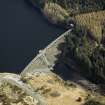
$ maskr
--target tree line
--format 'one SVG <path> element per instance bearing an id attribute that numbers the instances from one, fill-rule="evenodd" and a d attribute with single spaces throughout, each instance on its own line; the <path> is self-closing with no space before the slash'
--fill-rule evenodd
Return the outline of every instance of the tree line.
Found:
<path id="1" fill-rule="evenodd" d="M 85 27 L 81 27 L 77 26 L 79 27 L 76 26 L 76 28 L 72 30 L 72 32 L 65 38 L 66 46 L 66 51 L 67 49 L 65 56 L 66 58 L 71 59 L 70 56 L 72 56 L 73 60 L 80 66 L 81 70 L 80 72 L 85 75 L 85 76 L 90 78 L 93 77 L 94 77 L 94 80 L 101 80 L 99 79 L 105 80 L 105 44 L 100 42 L 100 43 L 89 37 L 89 33 Z"/>

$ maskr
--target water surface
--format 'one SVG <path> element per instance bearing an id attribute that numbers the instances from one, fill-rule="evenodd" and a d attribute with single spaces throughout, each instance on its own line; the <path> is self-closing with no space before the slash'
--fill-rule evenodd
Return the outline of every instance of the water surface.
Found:
<path id="1" fill-rule="evenodd" d="M 21 72 L 24 68 L 35 56 L 38 52 L 39 49 L 42 49 L 57 37 L 62 33 L 65 31 L 48 23 L 43 17 L 40 12 L 31 5 L 24 0 L 0 0 L 0 72 L 12 72 L 17 73 Z"/>

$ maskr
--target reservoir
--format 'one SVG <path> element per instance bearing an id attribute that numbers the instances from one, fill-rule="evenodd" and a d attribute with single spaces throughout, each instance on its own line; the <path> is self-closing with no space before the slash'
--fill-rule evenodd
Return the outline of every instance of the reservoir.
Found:
<path id="1" fill-rule="evenodd" d="M 52 41 L 58 37 L 58 36 L 64 32 L 65 32 L 65 30 L 50 24 L 43 16 L 38 10 L 25 0 L 0 0 L 0 72 L 5 72 L 20 73 L 31 60 L 35 57 L 39 50 L 44 48 L 45 47 Z"/>

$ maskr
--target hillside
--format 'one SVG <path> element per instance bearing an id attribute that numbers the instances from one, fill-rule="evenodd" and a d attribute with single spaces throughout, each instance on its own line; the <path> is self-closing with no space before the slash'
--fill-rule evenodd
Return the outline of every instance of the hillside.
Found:
<path id="1" fill-rule="evenodd" d="M 100 95 L 99 93 L 95 93 L 86 89 L 79 85 L 74 82 L 70 81 L 65 81 L 57 75 L 51 72 L 49 73 L 40 72 L 32 73 L 28 73 L 27 71 L 26 75 L 22 76 L 14 74 L 8 73 L 1 73 L 0 76 L 0 105 L 56 105 L 54 104 L 61 105 L 91 105 L 89 104 L 96 105 L 105 105 L 105 96 Z"/>
<path id="2" fill-rule="evenodd" d="M 98 1 L 100 0 L 30 0 L 33 4 L 40 8 L 40 9 L 44 15 L 51 23 L 61 26 L 66 29 L 71 28 L 70 24 L 72 23 L 84 26 L 88 29 L 94 38 L 99 41 L 100 40 L 101 40 L 103 36 L 104 38 L 104 26 L 103 26 L 105 18 L 105 2 L 104 0 Z"/>
<path id="3" fill-rule="evenodd" d="M 75 62 L 77 63 L 79 68 L 81 69 L 77 71 L 79 71 L 86 77 L 91 80 L 92 80 L 97 83 L 99 83 L 99 84 L 103 82 L 104 85 L 105 83 L 105 43 L 104 43 L 101 41 L 97 41 L 90 37 L 88 32 L 87 29 L 87 28 L 79 26 L 72 30 L 72 32 L 65 38 L 66 46 L 66 50 L 62 52 L 65 52 L 64 57 L 64 58 L 69 60 L 70 59 L 72 58 L 74 61 Z M 69 61 L 66 63 L 69 64 Z"/>
<path id="4" fill-rule="evenodd" d="M 99 78 L 97 77 L 100 77 L 105 80 L 105 54 L 104 56 L 105 50 L 105 1 L 103 0 L 61 0 L 32 0 L 33 3 L 37 4 L 37 6 L 40 6 L 42 12 L 48 19 L 51 23 L 56 24 L 57 24 L 66 28 L 71 28 L 72 30 L 71 34 L 66 38 L 65 42 L 67 43 L 66 48 L 67 46 L 67 51 L 63 51 L 66 58 L 66 55 L 69 60 L 69 56 L 72 56 L 75 62 L 79 63 L 80 68 L 83 69 L 87 69 L 82 72 L 88 73 L 89 77 L 94 75 L 98 80 Z M 73 24 L 73 26 L 70 25 Z M 83 64 L 83 68 L 82 66 Z"/>
<path id="5" fill-rule="evenodd" d="M 77 24 L 79 25 L 87 28 L 95 39 L 100 41 L 101 40 L 105 37 L 105 32 L 104 34 L 105 29 L 104 25 L 105 21 L 105 11 L 97 11 L 99 12 L 94 12 L 83 14 L 77 15 L 74 17 Z"/>
<path id="6" fill-rule="evenodd" d="M 105 1 L 103 0 L 30 0 L 38 6 L 38 7 L 43 8 L 44 8 L 45 4 L 48 3 L 52 3 L 57 4 L 66 10 L 71 14 L 76 15 L 77 14 L 90 12 L 95 11 L 104 10 L 105 8 Z"/>
<path id="7" fill-rule="evenodd" d="M 89 105 L 87 104 L 92 105 L 89 103 L 93 103 L 93 105 L 105 105 L 105 97 L 100 95 L 99 93 L 94 93 L 93 91 L 93 93 L 85 88 L 84 88 L 80 85 L 77 84 L 77 83 L 70 81 L 65 81 L 57 75 L 51 72 L 49 73 L 43 73 L 45 72 L 40 73 L 36 72 L 38 73 L 28 73 L 21 79 L 23 80 L 33 88 L 35 92 L 37 92 L 41 94 L 41 95 L 44 99 L 47 105 Z"/>
<path id="8" fill-rule="evenodd" d="M 50 44 L 44 49 L 39 51 L 39 53 L 30 63 L 24 70 L 21 74 L 0 73 L 0 105 L 105 105 L 105 0 L 30 0 L 32 4 L 38 8 L 49 21 L 53 24 L 58 25 L 64 28 L 69 29 L 66 33 L 63 34 Z"/>

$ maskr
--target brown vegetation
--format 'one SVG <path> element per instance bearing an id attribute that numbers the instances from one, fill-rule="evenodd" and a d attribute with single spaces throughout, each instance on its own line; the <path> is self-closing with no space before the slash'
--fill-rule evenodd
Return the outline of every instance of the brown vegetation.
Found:
<path id="1" fill-rule="evenodd" d="M 81 87 L 77 85 L 76 86 L 76 87 L 71 86 L 63 81 L 63 80 L 54 74 L 53 73 L 49 73 L 45 74 L 46 73 L 40 73 L 42 74 L 38 74 L 40 75 L 38 76 L 33 75 L 31 79 L 27 80 L 28 81 L 28 85 L 29 83 L 34 89 L 36 91 L 41 94 L 44 98 L 44 99 L 47 104 L 48 105 L 82 105 L 84 103 L 87 96 L 87 92 Z M 77 101 L 77 99 L 78 99 L 81 98 L 81 101 Z"/>
<path id="2" fill-rule="evenodd" d="M 105 20 L 105 11 L 98 11 L 100 12 L 95 12 L 84 14 L 78 15 L 74 17 L 77 24 L 82 25 L 80 26 L 85 26 L 89 31 L 90 29 L 90 31 L 95 39 L 100 40 L 102 39 L 103 33 L 102 34 L 103 30 L 102 32 L 103 28 L 103 23 Z"/>
<path id="3" fill-rule="evenodd" d="M 55 3 L 46 3 L 43 10 L 44 15 L 50 20 L 48 21 L 50 21 L 54 24 L 61 22 L 64 22 L 69 16 L 68 12 L 63 8 L 59 5 Z"/>
<path id="4" fill-rule="evenodd" d="M 39 102 L 32 97 L 26 94 L 26 92 L 17 86 L 11 84 L 7 82 L 2 83 L 4 82 L 1 83 L 0 81 L 0 105 L 37 105 L 38 103 Z"/>

